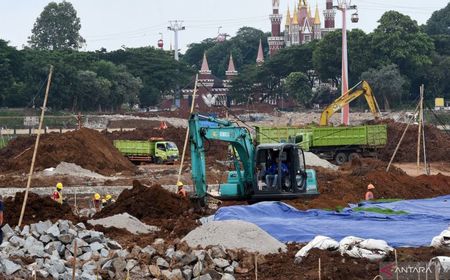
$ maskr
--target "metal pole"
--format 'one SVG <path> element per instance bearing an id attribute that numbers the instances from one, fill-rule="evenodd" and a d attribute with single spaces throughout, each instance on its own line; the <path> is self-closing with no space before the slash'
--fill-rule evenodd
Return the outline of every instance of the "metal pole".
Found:
<path id="1" fill-rule="evenodd" d="M 33 171 L 39 143 L 41 132 L 43 122 L 47 103 L 50 86 L 53 72 L 53 66 L 51 65 L 50 67 L 47 85 L 45 94 L 44 101 L 41 113 L 39 127 L 37 134 L 32 160 L 28 177 L 27 184 L 25 192 L 24 199 L 21 211 L 19 220 L 18 225 L 20 227 L 22 222 L 25 210 L 29 192 L 29 188 L 30 188 Z"/>
<path id="2" fill-rule="evenodd" d="M 181 31 L 185 30 L 185 26 L 183 26 L 183 21 L 180 21 L 177 20 L 173 21 L 169 21 L 170 25 L 167 29 L 174 32 L 174 42 L 175 46 L 174 59 L 178 61 L 179 60 L 178 45 L 178 39 L 179 31 Z"/>
<path id="3" fill-rule="evenodd" d="M 354 5 L 351 5 L 351 1 L 343 0 L 342 1 L 338 1 L 338 5 L 333 7 L 342 12 L 342 49 L 341 82 L 341 94 L 344 95 L 348 92 L 348 58 L 347 35 L 347 20 L 346 16 L 348 10 L 355 10 L 358 8 Z M 342 124 L 346 125 L 350 125 L 349 110 L 349 104 L 346 105 L 341 108 L 341 116 Z"/>

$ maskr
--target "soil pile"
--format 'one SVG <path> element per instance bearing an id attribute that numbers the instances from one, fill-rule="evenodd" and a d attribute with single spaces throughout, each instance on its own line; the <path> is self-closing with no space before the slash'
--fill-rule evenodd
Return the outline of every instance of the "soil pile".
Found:
<path id="1" fill-rule="evenodd" d="M 35 170 L 41 170 L 52 167 L 55 167 L 62 162 L 67 162 L 76 164 L 86 169 L 105 175 L 112 175 L 121 172 L 127 174 L 134 173 L 135 166 L 127 159 L 113 146 L 111 142 L 100 133 L 94 130 L 83 128 L 83 129 L 62 134 L 55 133 L 43 135 L 41 138 L 35 165 Z M 0 172 L 15 171 L 29 172 L 35 141 L 35 137 L 20 137 L 10 142 L 6 148 L 0 151 Z"/>
<path id="2" fill-rule="evenodd" d="M 28 224 L 35 223 L 42 221 L 50 220 L 54 222 L 59 219 L 65 219 L 73 221 L 77 221 L 78 220 L 72 211 L 71 207 L 66 203 L 61 205 L 54 201 L 49 197 L 40 197 L 39 195 L 30 192 L 28 196 L 27 203 L 23 219 L 22 224 Z M 17 225 L 19 220 L 22 206 L 24 200 L 25 192 L 17 192 L 14 198 L 10 197 L 4 200 L 4 221 L 11 226 Z"/>
<path id="3" fill-rule="evenodd" d="M 409 199 L 427 198 L 449 194 L 450 192 L 450 178 L 441 174 L 430 176 L 423 175 L 416 177 L 409 176 L 399 169 L 393 168 L 388 172 L 385 171 L 386 164 L 377 160 L 370 160 L 364 159 L 352 163 L 353 166 L 345 165 L 340 172 L 337 172 L 322 168 L 316 167 L 320 196 L 311 200 L 298 199 L 285 202 L 294 206 L 300 209 L 309 209 L 313 208 L 332 209 L 336 207 L 346 207 L 348 203 L 356 203 L 364 199 L 367 186 L 370 183 L 374 184 L 376 188 L 374 192 L 376 200 L 382 198 Z"/>
<path id="4" fill-rule="evenodd" d="M 164 189 L 159 185 L 155 185 L 148 187 L 142 185 L 139 181 L 135 180 L 133 183 L 133 188 L 130 190 L 124 190 L 119 196 L 116 202 L 111 206 L 105 208 L 94 216 L 94 219 L 107 217 L 126 212 L 140 220 L 156 218 L 162 219 L 169 218 L 180 218 L 186 211 L 190 209 L 191 205 L 189 200 L 181 197 Z"/>
<path id="5" fill-rule="evenodd" d="M 425 125 L 425 136 L 427 159 L 429 161 L 450 161 L 450 136 L 443 131 L 431 125 Z M 418 125 L 410 125 L 406 134 L 395 157 L 394 162 L 412 162 L 416 161 L 417 153 L 417 145 Z M 387 124 L 388 141 L 386 146 L 380 152 L 380 157 L 382 160 L 389 161 L 407 125 L 404 123 L 398 123 L 392 120 L 382 120 L 376 124 Z M 421 151 L 421 158 L 423 155 L 423 151 Z"/>

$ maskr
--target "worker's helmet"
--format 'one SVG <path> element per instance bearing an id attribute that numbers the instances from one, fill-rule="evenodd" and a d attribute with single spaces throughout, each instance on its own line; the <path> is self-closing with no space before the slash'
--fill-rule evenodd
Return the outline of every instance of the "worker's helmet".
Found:
<path id="1" fill-rule="evenodd" d="M 106 200 L 109 200 L 113 197 L 109 194 L 107 194 L 105 197 Z"/>
<path id="2" fill-rule="evenodd" d="M 94 195 L 94 199 L 96 200 L 100 200 L 101 197 L 99 193 L 95 193 Z"/>
<path id="3" fill-rule="evenodd" d="M 375 189 L 374 185 L 373 184 L 369 184 L 367 188 L 369 190 Z"/>
<path id="4" fill-rule="evenodd" d="M 60 182 L 58 182 L 56 186 L 57 190 L 62 190 L 63 188 L 63 184 Z"/>
<path id="5" fill-rule="evenodd" d="M 178 181 L 177 184 L 178 187 L 183 187 L 184 184 L 180 181 Z"/>
<path id="6" fill-rule="evenodd" d="M 106 203 L 107 202 L 106 199 L 102 199 L 102 203 Z"/>

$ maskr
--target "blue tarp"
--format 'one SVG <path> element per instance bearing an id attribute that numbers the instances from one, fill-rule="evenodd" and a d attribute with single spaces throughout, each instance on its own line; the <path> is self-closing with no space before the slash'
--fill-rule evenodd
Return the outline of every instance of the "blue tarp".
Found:
<path id="1" fill-rule="evenodd" d="M 214 216 L 214 220 L 242 220 L 254 223 L 282 242 L 308 242 L 318 235 L 324 235 L 339 240 L 347 236 L 353 236 L 385 240 L 390 245 L 396 247 L 406 246 L 411 247 L 428 246 L 433 238 L 449 227 L 450 221 L 450 202 L 446 202 L 450 196 L 432 199 L 401 201 L 390 203 L 382 203 L 382 207 L 390 208 L 394 210 L 403 210 L 410 213 L 406 215 L 388 215 L 366 212 L 352 212 L 349 207 L 342 213 L 320 210 L 301 211 L 281 202 L 264 202 L 248 206 L 233 206 L 220 208 Z M 375 207 L 376 204 L 366 204 L 362 207 Z"/>
<path id="2" fill-rule="evenodd" d="M 393 202 L 388 203 L 366 202 L 357 206 L 359 207 L 366 208 L 370 208 L 374 207 L 384 209 L 390 209 L 396 211 L 405 211 L 411 214 L 420 214 L 430 216 L 436 216 L 446 218 L 450 218 L 450 195 L 449 195 L 428 199 L 404 200 Z M 350 210 L 356 205 L 352 205 L 350 208 L 344 210 Z"/>

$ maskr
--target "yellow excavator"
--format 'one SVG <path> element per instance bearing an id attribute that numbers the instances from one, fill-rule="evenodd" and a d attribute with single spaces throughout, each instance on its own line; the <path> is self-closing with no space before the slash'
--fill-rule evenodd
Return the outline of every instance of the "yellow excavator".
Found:
<path id="1" fill-rule="evenodd" d="M 378 112 L 380 111 L 378 104 L 374 96 L 371 88 L 367 81 L 361 81 L 356 85 L 347 91 L 345 95 L 343 95 L 338 98 L 331 104 L 327 106 L 321 115 L 320 122 L 320 126 L 327 126 L 329 120 L 333 114 L 342 109 L 343 107 L 362 95 L 364 96 L 369 106 L 370 110 L 377 119 L 379 116 Z"/>

